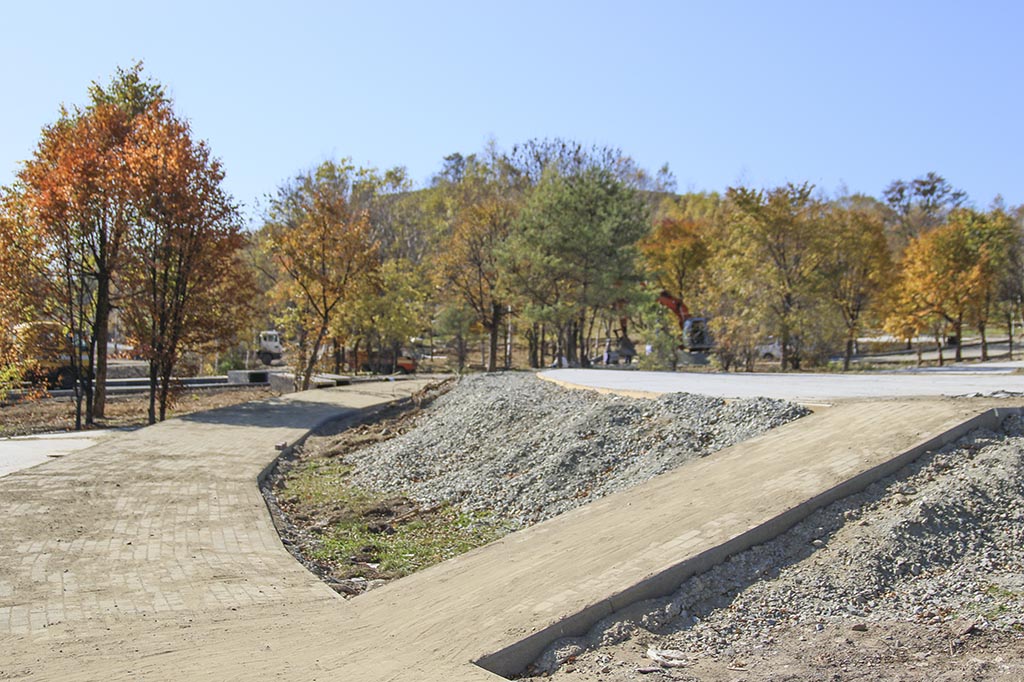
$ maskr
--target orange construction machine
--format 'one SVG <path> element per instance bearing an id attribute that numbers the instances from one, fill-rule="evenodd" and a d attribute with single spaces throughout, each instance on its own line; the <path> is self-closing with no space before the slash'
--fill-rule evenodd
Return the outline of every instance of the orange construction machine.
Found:
<path id="1" fill-rule="evenodd" d="M 682 342 L 679 346 L 680 349 L 690 352 L 705 352 L 711 349 L 713 345 L 706 318 L 692 316 L 688 308 L 682 300 L 671 295 L 667 290 L 663 290 L 656 301 L 670 309 L 678 320 L 682 336 Z"/>

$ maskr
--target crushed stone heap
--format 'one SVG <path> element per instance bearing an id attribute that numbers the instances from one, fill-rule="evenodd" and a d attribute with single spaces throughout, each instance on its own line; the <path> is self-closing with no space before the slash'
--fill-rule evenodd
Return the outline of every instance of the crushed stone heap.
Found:
<path id="1" fill-rule="evenodd" d="M 370 490 L 406 494 L 426 506 L 448 502 L 468 510 L 491 510 L 498 518 L 522 526 L 539 522 L 613 492 L 630 487 L 684 463 L 759 434 L 809 413 L 806 408 L 784 401 L 760 398 L 727 402 L 718 398 L 687 394 L 669 394 L 656 399 L 638 399 L 563 388 L 526 373 L 465 376 L 453 390 L 437 399 L 423 415 L 415 428 L 397 438 L 345 455 L 354 468 L 350 483 Z"/>

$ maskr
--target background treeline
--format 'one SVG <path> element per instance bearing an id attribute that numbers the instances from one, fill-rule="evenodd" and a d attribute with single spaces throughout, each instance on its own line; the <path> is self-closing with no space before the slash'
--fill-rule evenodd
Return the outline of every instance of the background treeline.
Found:
<path id="1" fill-rule="evenodd" d="M 1008 332 L 1020 318 L 1024 269 L 1021 260 L 1021 210 L 996 203 L 982 211 L 938 174 L 892 182 L 880 196 L 826 195 L 809 184 L 678 194 L 668 167 L 651 174 L 618 149 L 561 140 L 533 140 L 503 150 L 493 143 L 476 154 L 446 156 L 427 187 L 415 187 L 404 168 L 362 168 L 345 159 L 329 161 L 288 178 L 265 203 L 254 230 L 244 231 L 238 208 L 222 188 L 223 170 L 204 143 L 195 140 L 158 83 L 145 79 L 138 64 L 103 86 L 93 84 L 87 107 L 62 111 L 56 123 L 43 129 L 37 151 L 3 192 L 0 213 L 0 382 L 16 383 L 26 369 L 11 337 L 18 323 L 57 319 L 83 347 L 77 386 L 85 420 L 104 415 L 103 388 L 112 310 L 133 353 L 150 361 L 152 420 L 163 418 L 176 366 L 186 351 L 228 351 L 250 343 L 260 329 L 283 330 L 302 388 L 316 370 L 355 371 L 370 357 L 393 358 L 416 337 L 445 348 L 457 368 L 479 363 L 488 370 L 514 365 L 544 366 L 555 361 L 586 366 L 612 340 L 628 335 L 652 345 L 647 366 L 675 367 L 680 328 L 668 310 L 655 302 L 663 290 L 684 300 L 694 313 L 708 318 L 715 341 L 714 362 L 724 369 L 751 369 L 770 343 L 782 370 L 818 366 L 839 355 L 847 368 L 858 337 L 882 330 L 906 341 L 926 334 L 941 349 L 945 340 L 975 329 L 984 342 L 993 324 Z"/>

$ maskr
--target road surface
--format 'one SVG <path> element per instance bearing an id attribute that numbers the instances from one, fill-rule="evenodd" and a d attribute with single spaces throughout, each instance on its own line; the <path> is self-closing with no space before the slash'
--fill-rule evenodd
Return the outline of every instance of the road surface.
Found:
<path id="1" fill-rule="evenodd" d="M 77 432 L 65 432 L 0 439 L 0 477 L 40 464 L 54 458 L 63 456 L 75 451 L 95 445 L 124 431 L 113 429 L 111 430 L 96 430 Z"/>
<path id="2" fill-rule="evenodd" d="M 1024 363 L 1016 361 L 944 367 L 883 373 L 818 374 L 796 373 L 655 372 L 606 369 L 553 369 L 542 372 L 543 377 L 570 384 L 600 389 L 646 393 L 684 392 L 730 398 L 747 398 L 764 396 L 800 402 L 828 402 L 841 399 L 928 396 L 947 396 L 1024 394 L 1024 374 L 1018 374 Z"/>

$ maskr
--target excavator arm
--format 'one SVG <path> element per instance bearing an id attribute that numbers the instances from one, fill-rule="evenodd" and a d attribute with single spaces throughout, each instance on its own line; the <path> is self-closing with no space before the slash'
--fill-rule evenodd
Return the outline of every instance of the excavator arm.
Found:
<path id="1" fill-rule="evenodd" d="M 663 290 L 658 297 L 657 301 L 671 310 L 677 318 L 679 326 L 681 331 L 685 329 L 685 322 L 692 317 L 688 308 L 682 300 L 671 295 L 667 290 Z"/>

